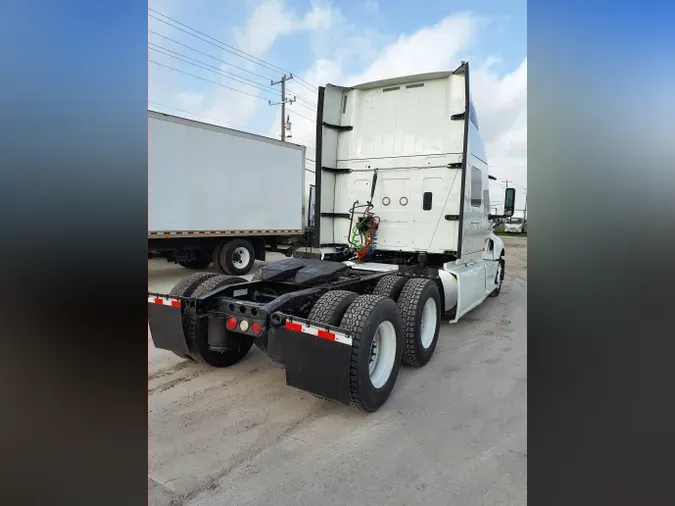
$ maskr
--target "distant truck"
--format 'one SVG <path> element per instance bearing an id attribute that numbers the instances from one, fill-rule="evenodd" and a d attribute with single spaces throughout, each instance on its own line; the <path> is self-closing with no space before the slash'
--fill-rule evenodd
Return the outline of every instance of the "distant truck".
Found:
<path id="1" fill-rule="evenodd" d="M 290 244 L 298 238 L 307 222 L 305 204 L 305 147 L 249 133 L 160 113 L 148 110 L 149 145 L 148 150 L 149 193 L 148 258 L 160 257 L 190 269 L 204 270 L 213 262 L 219 271 L 233 275 L 243 275 L 250 271 L 256 260 L 265 260 L 266 250 L 275 250 L 279 245 Z"/>
<path id="2" fill-rule="evenodd" d="M 511 217 L 504 222 L 504 232 L 509 233 L 515 233 L 520 234 L 525 232 L 525 228 L 526 224 L 523 218 L 519 217 Z"/>

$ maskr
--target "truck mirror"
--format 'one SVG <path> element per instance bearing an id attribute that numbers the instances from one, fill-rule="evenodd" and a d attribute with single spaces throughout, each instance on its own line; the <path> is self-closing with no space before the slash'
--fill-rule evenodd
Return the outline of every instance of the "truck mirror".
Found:
<path id="1" fill-rule="evenodd" d="M 507 188 L 505 192 L 504 207 L 504 216 L 510 217 L 513 216 L 515 207 L 515 198 L 516 190 L 513 188 Z"/>

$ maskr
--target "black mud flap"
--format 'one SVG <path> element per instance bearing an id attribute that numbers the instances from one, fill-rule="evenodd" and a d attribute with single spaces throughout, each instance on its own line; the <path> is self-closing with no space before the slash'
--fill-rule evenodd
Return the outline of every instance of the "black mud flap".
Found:
<path id="1" fill-rule="evenodd" d="M 181 308 L 176 306 L 164 303 L 157 303 L 148 301 L 148 318 L 152 340 L 156 348 L 168 350 L 183 355 L 188 354 L 189 352 L 183 330 Z M 170 302 L 172 299 L 165 299 Z"/>
<path id="2" fill-rule="evenodd" d="M 285 363 L 286 377 L 286 383 L 290 386 L 348 405 L 350 404 L 349 393 L 349 379 L 351 356 L 351 345 L 318 337 L 307 333 L 289 330 L 282 326 L 271 331 L 269 336 L 270 346 L 282 354 Z"/>

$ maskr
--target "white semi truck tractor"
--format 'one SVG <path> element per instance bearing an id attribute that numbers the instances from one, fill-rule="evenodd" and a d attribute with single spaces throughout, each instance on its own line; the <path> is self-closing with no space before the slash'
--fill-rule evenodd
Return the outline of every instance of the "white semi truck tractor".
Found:
<path id="1" fill-rule="evenodd" d="M 312 243 L 295 249 L 294 257 L 264 266 L 253 280 L 197 272 L 179 282 L 170 293 L 148 293 L 149 323 L 155 346 L 215 367 L 228 367 L 240 361 L 254 344 L 285 369 L 286 384 L 370 413 L 382 407 L 392 391 L 401 365 L 423 367 L 433 358 L 442 319 L 455 322 L 490 296 L 499 296 L 505 274 L 504 242 L 492 232 L 494 223 L 514 213 L 515 189 L 506 189 L 504 215 L 490 216 L 487 159 L 470 93 L 469 66 L 465 61 L 456 70 L 395 78 L 348 87 L 329 85 L 319 88 L 316 134 L 316 200 Z"/>

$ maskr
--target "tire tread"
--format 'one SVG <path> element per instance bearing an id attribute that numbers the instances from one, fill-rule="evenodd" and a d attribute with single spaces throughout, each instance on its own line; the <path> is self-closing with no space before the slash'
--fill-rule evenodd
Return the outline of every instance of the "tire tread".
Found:
<path id="1" fill-rule="evenodd" d="M 407 278 L 397 275 L 387 275 L 380 279 L 375 286 L 372 293 L 378 295 L 389 297 L 395 301 L 397 301 L 400 296 L 401 291 L 407 282 Z"/>
<path id="2" fill-rule="evenodd" d="M 348 308 L 341 322 L 340 326 L 346 329 L 352 333 L 352 348 L 350 370 L 350 404 L 360 410 L 366 412 L 372 411 L 362 403 L 358 378 L 358 365 L 359 353 L 361 346 L 362 333 L 367 323 L 369 316 L 379 302 L 387 298 L 383 296 L 374 294 L 359 295 Z"/>
<path id="3" fill-rule="evenodd" d="M 194 361 L 214 366 L 199 351 L 196 341 L 200 336 L 197 336 L 197 319 L 194 307 L 185 307 L 183 315 L 183 321 L 185 334 L 191 357 Z M 217 288 L 240 282 L 246 282 L 244 278 L 233 277 L 222 275 L 216 275 L 204 281 L 193 291 L 192 296 L 197 297 Z M 248 339 L 242 335 L 241 346 L 236 350 L 231 350 L 221 354 L 228 356 L 224 362 L 218 364 L 219 367 L 225 367 L 233 365 L 241 360 L 248 352 L 252 346 L 254 340 Z"/>
<path id="4" fill-rule="evenodd" d="M 339 325 L 348 308 L 359 295 L 354 292 L 343 290 L 334 290 L 328 292 L 321 296 L 313 306 L 308 316 L 308 320 L 318 323 L 330 325 Z"/>
<path id="5" fill-rule="evenodd" d="M 418 355 L 416 343 L 417 336 L 416 321 L 417 308 L 418 308 L 423 291 L 429 283 L 435 283 L 431 280 L 426 278 L 411 278 L 406 284 L 401 292 L 397 303 L 401 316 L 403 327 L 405 343 L 403 348 L 402 363 L 412 366 L 420 367 L 424 364 Z"/>

